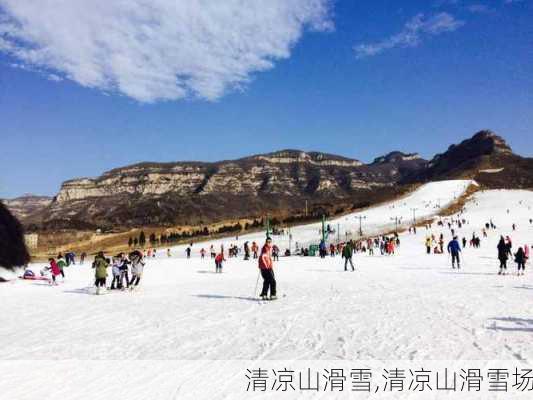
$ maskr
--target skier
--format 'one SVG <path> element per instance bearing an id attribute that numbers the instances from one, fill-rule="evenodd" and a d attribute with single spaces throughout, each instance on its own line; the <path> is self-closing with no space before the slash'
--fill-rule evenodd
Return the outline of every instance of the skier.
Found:
<path id="1" fill-rule="evenodd" d="M 326 245 L 324 240 L 321 240 L 319 244 L 319 254 L 321 258 L 325 258 L 326 254 Z"/>
<path id="2" fill-rule="evenodd" d="M 145 261 L 144 263 L 142 255 L 139 251 L 135 251 L 130 254 L 130 259 L 132 267 L 131 269 L 132 273 L 132 278 L 130 282 L 129 281 L 130 290 L 133 290 L 139 283 L 142 276 L 143 270 L 144 265 L 145 267 Z"/>
<path id="3" fill-rule="evenodd" d="M 258 258 L 258 249 L 259 251 L 257 243 L 255 241 L 253 242 L 252 243 L 252 248 L 253 258 L 256 259 Z"/>
<path id="4" fill-rule="evenodd" d="M 171 251 L 169 247 L 167 250 L 167 257 L 170 258 L 171 256 Z"/>
<path id="5" fill-rule="evenodd" d="M 525 253 L 522 247 L 520 247 L 515 255 L 515 262 L 517 263 L 518 269 L 517 275 L 524 275 L 526 258 Z"/>
<path id="6" fill-rule="evenodd" d="M 270 237 L 267 237 L 265 244 L 262 249 L 258 264 L 261 274 L 264 280 L 261 295 L 260 295 L 263 300 L 267 300 L 268 293 L 270 288 L 270 300 L 274 300 L 277 299 L 276 292 L 276 282 L 273 267 L 273 263 L 271 255 L 272 249 L 272 241 Z"/>
<path id="7" fill-rule="evenodd" d="M 500 269 L 498 273 L 498 275 L 505 275 L 505 272 L 507 268 L 507 265 L 506 265 L 508 257 L 508 248 L 502 235 L 497 246 L 498 254 L 498 258 L 500 262 Z"/>
<path id="8" fill-rule="evenodd" d="M 426 239 L 425 246 L 426 244 L 426 251 L 428 255 L 431 254 L 432 241 L 431 237 L 428 236 Z"/>
<path id="9" fill-rule="evenodd" d="M 101 287 L 106 288 L 107 268 L 109 263 L 104 256 L 103 252 L 100 251 L 95 258 L 92 266 L 95 270 L 95 278 L 96 294 L 99 295 L 101 294 Z"/>
<path id="10" fill-rule="evenodd" d="M 275 261 L 279 261 L 279 254 L 280 250 L 278 246 L 277 245 L 273 245 L 272 250 L 272 254 L 274 262 Z"/>
<path id="11" fill-rule="evenodd" d="M 343 257 L 345 259 L 344 270 L 347 271 L 348 262 L 351 265 L 352 271 L 356 271 L 355 270 L 352 260 L 353 254 L 353 247 L 351 242 L 348 242 L 344 247 L 342 251 L 342 259 Z"/>
<path id="12" fill-rule="evenodd" d="M 191 253 L 191 247 L 187 247 L 186 251 L 187 259 L 190 259 Z"/>
<path id="13" fill-rule="evenodd" d="M 451 254 L 452 260 L 452 269 L 455 269 L 455 263 L 457 260 L 457 269 L 460 269 L 460 260 L 459 253 L 461 252 L 461 248 L 456 235 L 449 243 L 447 247 L 448 253 Z"/>
<path id="14" fill-rule="evenodd" d="M 250 258 L 250 250 L 249 245 L 247 240 L 244 244 L 244 260 L 249 260 Z"/>
<path id="15" fill-rule="evenodd" d="M 211 258 L 215 258 L 216 256 L 215 249 L 214 251 L 214 247 L 212 244 L 210 247 L 210 252 Z"/>
<path id="16" fill-rule="evenodd" d="M 201 259 L 204 259 L 205 257 L 206 252 L 204 248 L 203 247 L 200 251 L 201 257 Z"/>
<path id="17" fill-rule="evenodd" d="M 84 264 L 85 259 L 87 254 L 85 253 L 87 252 L 82 252 L 80 256 L 80 264 Z"/>
<path id="18" fill-rule="evenodd" d="M 223 262 L 227 260 L 224 259 L 224 255 L 221 251 L 215 258 L 216 273 L 222 273 Z"/>

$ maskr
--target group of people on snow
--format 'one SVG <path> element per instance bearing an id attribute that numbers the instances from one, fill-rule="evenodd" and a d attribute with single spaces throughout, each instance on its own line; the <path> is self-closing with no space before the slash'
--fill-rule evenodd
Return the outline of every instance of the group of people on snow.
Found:
<path id="1" fill-rule="evenodd" d="M 497 257 L 499 261 L 499 268 L 498 275 L 507 275 L 507 263 L 509 259 L 513 257 L 518 269 L 517 275 L 524 275 L 525 266 L 529 258 L 530 246 L 526 245 L 519 247 L 515 254 L 513 251 L 513 247 L 511 237 L 502 235 L 497 245 Z M 453 269 L 460 268 L 460 261 L 461 245 L 453 227 L 453 223 L 449 223 L 448 226 L 452 233 L 453 239 L 448 243 L 447 250 L 450 255 Z M 468 243 L 465 237 L 462 240 L 462 248 L 464 249 L 469 242 L 470 247 L 477 249 L 481 246 L 481 238 L 474 233 Z M 482 230 L 484 239 L 488 237 L 487 230 L 496 230 L 496 226 L 491 219 L 490 222 L 487 222 Z M 430 254 L 430 249 L 435 239 L 433 235 L 427 237 L 425 244 L 427 254 Z M 439 247 L 443 242 L 443 234 L 441 233 L 439 241 Z M 459 228 L 467 222 L 463 220 L 457 224 Z M 513 230 L 516 230 L 516 224 L 513 224 Z M 434 252 L 439 254 L 439 251 Z"/>
<path id="2" fill-rule="evenodd" d="M 107 259 L 101 251 L 95 256 L 92 267 L 95 271 L 95 283 L 97 295 L 103 288 L 123 290 L 139 285 L 147 257 L 156 257 L 157 249 L 136 250 L 128 254 L 122 253 Z M 353 240 L 342 243 L 327 243 L 322 239 L 318 247 L 320 257 L 341 255 L 344 262 L 344 270 L 348 272 L 348 267 L 355 271 L 353 255 L 360 252 L 374 255 L 374 249 L 379 249 L 381 255 L 393 255 L 400 242 L 398 233 Z M 260 273 L 263 278 L 263 289 L 260 295 L 261 299 L 276 299 L 276 281 L 272 262 L 279 260 L 280 248 L 273 244 L 271 238 L 267 237 L 264 245 L 260 248 L 256 242 L 244 242 L 242 248 L 233 244 L 227 249 L 229 258 L 237 257 L 244 252 L 244 260 L 257 259 Z M 452 238 L 445 247 L 451 258 L 452 269 L 461 269 L 461 251 L 469 244 L 474 250 L 481 247 L 481 238 L 474 233 L 469 241 L 464 237 L 460 240 L 456 232 L 469 223 L 464 217 L 436 222 L 441 227 L 448 227 Z M 513 256 L 518 268 L 518 275 L 523 275 L 529 258 L 530 247 L 526 245 L 518 247 L 514 254 L 510 236 L 501 236 L 497 246 L 499 265 L 499 275 L 506 275 L 508 260 Z M 51 284 L 57 284 L 56 278 L 60 275 L 65 279 L 65 268 L 75 263 L 75 253 L 69 252 L 64 255 L 60 254 L 55 258 L 50 258 L 47 269 L 51 274 Z M 424 242 L 427 254 L 444 254 L 444 234 L 440 233 L 438 238 L 433 234 L 428 234 Z M 209 250 L 215 265 L 215 272 L 220 274 L 226 261 L 223 243 L 218 252 L 212 244 Z M 483 239 L 488 238 L 488 230 L 495 230 L 496 226 L 491 219 L 482 228 Z M 186 258 L 191 258 L 193 243 L 185 249 Z M 296 254 L 305 255 L 312 254 L 308 249 L 297 249 Z M 111 266 L 112 283 L 107 287 L 108 270 Z M 199 254 L 203 260 L 207 254 L 207 251 L 202 247 Z M 416 234 L 416 228 L 412 227 L 409 231 Z M 167 256 L 171 258 L 171 250 L 167 249 Z M 428 223 L 425 230 L 429 230 L 433 227 Z M 84 252 L 81 256 L 82 263 L 86 256 Z M 512 229 L 517 229 L 514 223 Z"/>
<path id="3" fill-rule="evenodd" d="M 507 271 L 507 262 L 510 257 L 513 257 L 512 247 L 513 247 L 511 238 L 508 236 L 505 237 L 501 236 L 497 246 L 498 254 L 498 258 L 500 263 L 498 275 L 506 275 Z M 514 260 L 517 265 L 518 270 L 517 275 L 524 275 L 525 265 L 529 258 L 529 254 L 530 250 L 528 244 L 523 246 L 519 247 L 516 253 L 514 253 Z"/>
<path id="4" fill-rule="evenodd" d="M 141 251 L 136 250 L 128 254 L 120 253 L 110 259 L 105 257 L 103 252 L 99 252 L 95 257 L 92 266 L 95 271 L 95 278 L 96 294 L 100 294 L 102 289 L 107 289 L 108 268 L 111 267 L 113 279 L 109 289 L 113 290 L 117 289 L 122 290 L 128 288 L 132 289 L 138 286 L 142 276 L 145 264 L 144 255 Z M 129 270 L 131 273 L 131 279 L 129 279 Z"/>
<path id="5" fill-rule="evenodd" d="M 128 255 L 120 253 L 110 259 L 105 257 L 103 252 L 99 252 L 95 257 L 91 267 L 95 270 L 95 276 L 94 285 L 96 288 L 96 294 L 101 294 L 102 290 L 107 288 L 108 268 L 111 267 L 112 279 L 110 290 L 132 288 L 138 285 L 142 276 L 143 270 L 145 264 L 144 255 L 141 251 L 135 250 Z M 56 278 L 61 275 L 64 280 L 65 276 L 64 269 L 70 265 L 66 261 L 60 253 L 57 258 L 50 258 L 48 266 L 40 273 L 44 280 L 45 272 L 50 272 L 51 278 L 50 282 L 53 286 L 58 284 Z M 34 273 L 28 269 L 24 272 L 23 279 L 34 279 Z M 131 281 L 129 277 L 129 270 L 131 273 Z"/>

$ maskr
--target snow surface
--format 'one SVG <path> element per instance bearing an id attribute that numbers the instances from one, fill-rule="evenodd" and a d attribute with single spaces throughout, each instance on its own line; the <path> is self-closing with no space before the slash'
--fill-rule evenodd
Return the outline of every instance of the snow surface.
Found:
<path id="1" fill-rule="evenodd" d="M 275 265 L 280 300 L 263 304 L 257 301 L 255 287 L 258 274 L 256 262 L 231 259 L 224 264 L 224 274 L 215 274 L 212 259 L 201 260 L 197 252 L 203 244 L 194 244 L 192 259 L 184 259 L 184 246 L 172 248 L 173 257 L 169 258 L 160 250 L 157 258 L 148 261 L 140 289 L 134 292 L 110 292 L 103 296 L 94 296 L 91 288 L 93 272 L 88 265 L 67 267 L 65 281 L 55 288 L 40 282 L 18 281 L 2 284 L 0 292 L 1 316 L 0 333 L 4 346 L 0 362 L 0 382 L 5 399 L 180 399 L 257 398 L 243 391 L 241 377 L 250 363 L 270 362 L 281 368 L 284 362 L 324 361 L 320 368 L 332 367 L 347 360 L 402 360 L 415 369 L 435 360 L 453 360 L 466 363 L 470 360 L 496 360 L 532 367 L 533 357 L 533 284 L 528 264 L 525 276 L 515 276 L 516 266 L 510 259 L 510 275 L 499 277 L 496 244 L 500 234 L 512 236 L 514 247 L 533 244 L 533 226 L 528 222 L 533 216 L 533 191 L 479 191 L 467 205 L 463 217 L 469 221 L 457 234 L 470 238 L 474 231 L 481 236 L 481 228 L 491 218 L 497 226 L 481 244 L 481 249 L 464 248 L 463 270 L 451 270 L 448 255 L 426 255 L 424 244 L 427 233 L 443 234 L 450 240 L 450 231 L 433 224 L 431 232 L 419 227 L 417 235 L 401 234 L 401 246 L 394 256 L 355 254 L 356 272 L 344 272 L 341 258 L 282 257 Z M 470 181 L 449 181 L 428 184 L 406 198 L 365 211 L 364 231 L 390 227 L 390 217 L 401 216 L 407 221 L 412 215 L 411 208 L 418 208 L 417 217 L 435 215 L 439 199 L 442 207 L 461 194 Z M 318 239 L 319 223 L 291 229 L 295 241 L 308 242 Z M 358 224 L 353 215 L 338 219 L 342 230 L 358 230 Z M 239 242 L 264 239 L 264 233 L 240 237 Z M 285 398 L 337 398 L 331 394 L 322 397 L 293 395 Z M 275 237 L 283 250 L 288 239 Z M 446 398 L 443 393 L 419 398 Z M 399 395 L 389 397 L 376 395 L 369 398 L 404 398 Z M 449 398 L 479 398 L 468 394 Z M 44 265 L 31 265 L 36 271 Z M 335 228 L 337 221 L 328 221 Z"/>

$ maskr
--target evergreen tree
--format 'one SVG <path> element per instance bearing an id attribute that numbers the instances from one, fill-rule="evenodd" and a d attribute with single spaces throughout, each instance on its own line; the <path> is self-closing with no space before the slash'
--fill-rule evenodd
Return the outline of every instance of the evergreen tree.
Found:
<path id="1" fill-rule="evenodd" d="M 144 231 L 141 231 L 139 237 L 139 242 L 140 246 L 144 246 L 146 242 L 146 239 Z"/>

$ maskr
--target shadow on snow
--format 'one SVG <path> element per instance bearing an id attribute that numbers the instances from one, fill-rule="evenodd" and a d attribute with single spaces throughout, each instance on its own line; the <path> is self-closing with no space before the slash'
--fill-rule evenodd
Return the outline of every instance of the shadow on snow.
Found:
<path id="1" fill-rule="evenodd" d="M 261 300 L 260 299 L 252 297 L 238 296 L 227 296 L 221 295 L 201 294 L 195 294 L 197 295 L 192 295 L 192 296 L 200 298 L 214 299 L 218 299 L 222 300 L 226 299 L 226 300 L 230 299 L 241 300 L 257 302 Z"/>
<path id="2" fill-rule="evenodd" d="M 487 329 L 491 330 L 509 332 L 533 332 L 533 319 L 528 319 L 509 317 L 502 318 L 492 318 L 493 324 L 492 326 L 487 327 Z M 505 323 L 505 326 L 496 325 L 500 322 Z"/>

